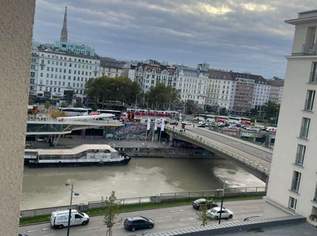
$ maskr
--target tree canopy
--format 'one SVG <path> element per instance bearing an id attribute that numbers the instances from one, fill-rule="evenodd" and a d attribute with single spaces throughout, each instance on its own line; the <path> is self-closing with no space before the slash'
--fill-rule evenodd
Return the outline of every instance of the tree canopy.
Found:
<path id="1" fill-rule="evenodd" d="M 145 96 L 148 106 L 154 109 L 172 109 L 177 104 L 178 104 L 180 99 L 178 91 L 170 86 L 166 86 L 160 83 L 155 86 L 156 87 L 151 87 L 149 91 L 145 94 Z"/>
<path id="2" fill-rule="evenodd" d="M 114 78 L 104 77 L 106 76 L 94 79 L 90 79 L 86 84 L 85 92 L 89 99 L 93 103 L 98 107 L 108 101 L 119 101 L 130 105 L 134 103 L 137 95 L 140 93 L 140 88 L 137 83 L 132 81 L 124 77 Z"/>

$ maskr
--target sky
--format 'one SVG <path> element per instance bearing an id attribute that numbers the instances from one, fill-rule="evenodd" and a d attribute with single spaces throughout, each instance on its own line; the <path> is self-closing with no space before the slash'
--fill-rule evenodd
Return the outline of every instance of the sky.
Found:
<path id="1" fill-rule="evenodd" d="M 286 67 L 286 56 L 290 54 L 294 30 L 294 26 L 284 23 L 286 19 L 296 18 L 298 12 L 317 9 L 317 0 L 311 0 L 173 0 L 37 0 L 34 24 L 33 40 L 42 43 L 53 42 L 59 40 L 65 6 L 68 6 L 68 41 L 85 43 L 95 48 L 97 54 L 103 56 L 126 60 L 139 60 L 154 59 L 172 64 L 180 64 L 195 66 L 200 63 L 209 63 L 211 68 L 259 74 L 267 78 L 275 76 L 283 78 Z"/>

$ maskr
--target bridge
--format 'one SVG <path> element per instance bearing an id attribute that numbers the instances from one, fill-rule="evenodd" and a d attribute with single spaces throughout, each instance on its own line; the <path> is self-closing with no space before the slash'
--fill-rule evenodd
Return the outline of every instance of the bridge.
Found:
<path id="1" fill-rule="evenodd" d="M 270 166 L 272 158 L 272 150 L 257 145 L 246 141 L 225 135 L 212 131 L 202 128 L 186 127 L 185 131 L 178 126 L 166 125 L 166 131 L 169 135 L 171 140 L 176 139 L 188 142 L 196 145 L 210 151 L 214 153 L 223 154 L 241 163 L 249 169 L 258 177 L 262 180 L 266 182 L 270 171 Z"/>

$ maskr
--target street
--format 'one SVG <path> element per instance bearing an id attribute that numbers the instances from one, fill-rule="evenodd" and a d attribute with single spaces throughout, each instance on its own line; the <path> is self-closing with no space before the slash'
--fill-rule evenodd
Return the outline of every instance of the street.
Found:
<path id="1" fill-rule="evenodd" d="M 251 146 L 251 142 L 250 145 L 247 145 L 239 139 L 230 137 L 230 136 L 225 135 L 221 135 L 213 131 L 211 131 L 206 128 L 194 128 L 190 126 L 189 126 L 185 128 L 196 134 L 207 137 L 219 142 L 224 143 L 227 145 L 231 146 L 246 153 L 254 155 L 258 157 L 261 157 L 261 159 L 267 162 L 271 162 L 272 158 L 272 151 L 268 149 L 264 152 L 265 148 L 261 148 L 259 145 L 259 148 Z"/>
<path id="2" fill-rule="evenodd" d="M 113 235 L 119 236 L 120 235 L 141 235 L 148 232 L 159 232 L 185 228 L 192 226 L 199 226 L 200 224 L 197 213 L 190 205 L 177 207 L 157 209 L 127 213 L 123 213 L 118 216 L 118 222 L 113 229 Z M 279 210 L 264 202 L 264 200 L 250 200 L 246 201 L 239 201 L 225 202 L 223 206 L 235 212 L 232 221 L 242 221 L 244 218 L 252 216 L 267 218 L 286 216 L 287 214 Z M 71 228 L 70 235 L 83 236 L 106 235 L 106 227 L 103 221 L 103 216 L 92 217 L 89 224 L 86 226 L 77 226 Z M 155 227 L 150 230 L 142 230 L 134 232 L 129 232 L 125 231 L 122 224 L 123 224 L 124 219 L 129 216 L 144 216 L 153 219 L 155 223 Z M 30 236 L 57 236 L 66 235 L 66 229 L 58 229 L 60 230 L 51 229 L 49 223 L 44 224 L 34 225 L 20 227 L 20 232 L 28 234 Z M 218 222 L 214 220 L 210 220 L 208 224 L 217 224 Z"/>

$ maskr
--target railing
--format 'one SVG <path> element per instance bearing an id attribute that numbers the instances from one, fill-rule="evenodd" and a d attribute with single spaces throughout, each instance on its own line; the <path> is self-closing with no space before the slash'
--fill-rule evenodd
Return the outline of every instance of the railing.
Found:
<path id="1" fill-rule="evenodd" d="M 178 192 L 162 193 L 157 195 L 140 197 L 126 198 L 122 198 L 118 199 L 118 203 L 119 203 L 123 206 L 134 204 L 138 204 L 140 205 L 150 203 L 159 203 L 169 201 L 182 200 L 189 200 L 204 197 L 206 198 L 219 197 L 224 193 L 224 197 L 254 196 L 264 196 L 266 192 L 265 187 L 260 186 L 258 187 L 239 187 L 220 189 L 216 189 L 203 191 L 183 192 Z M 20 217 L 32 217 L 42 215 L 49 215 L 52 211 L 65 210 L 70 207 L 66 205 L 64 206 L 58 206 L 54 207 L 24 210 L 20 212 Z M 73 208 L 83 211 L 86 211 L 90 209 L 94 209 L 103 208 L 105 205 L 105 201 L 102 199 L 98 201 L 90 201 L 86 204 L 77 204 L 73 205 Z"/>
<path id="2" fill-rule="evenodd" d="M 238 160 L 239 161 L 259 171 L 268 175 L 270 170 L 270 163 L 265 163 L 265 161 L 259 159 L 255 161 L 251 161 L 250 159 L 254 159 L 254 157 L 247 153 L 239 151 L 239 150 L 233 148 L 228 145 L 222 144 L 216 144 L 217 142 L 216 141 L 212 141 L 212 142 L 201 136 L 192 134 L 187 131 L 182 131 L 175 128 L 173 129 L 169 129 L 173 132 L 179 135 L 184 136 L 188 138 L 205 146 L 205 147 L 214 149 L 219 151 Z"/>

